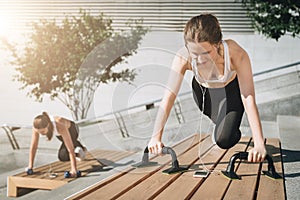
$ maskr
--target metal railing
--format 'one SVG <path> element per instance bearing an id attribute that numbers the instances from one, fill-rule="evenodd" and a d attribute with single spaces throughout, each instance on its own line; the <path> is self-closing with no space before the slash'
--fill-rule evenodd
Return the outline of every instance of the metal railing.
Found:
<path id="1" fill-rule="evenodd" d="M 16 130 L 20 129 L 21 127 L 12 126 L 12 127 L 5 125 L 1 126 L 1 128 L 5 131 L 11 145 L 14 150 L 16 150 L 20 149 L 19 145 L 17 141 L 13 132 Z"/>
<path id="2" fill-rule="evenodd" d="M 82 120 L 80 123 L 83 125 L 88 125 L 96 123 L 102 120 L 98 120 L 101 119 L 105 118 L 109 116 L 116 117 L 114 113 L 118 113 L 118 119 L 123 119 L 122 113 L 126 112 L 128 114 L 130 110 L 132 110 L 140 108 L 140 111 L 143 107 L 146 111 L 148 106 L 148 105 L 152 105 L 151 108 L 153 108 L 156 103 L 160 102 L 163 98 L 159 98 L 159 99 L 149 102 L 133 106 L 128 108 L 122 109 L 109 113 L 99 116 L 93 119 L 86 120 Z M 253 74 L 254 77 L 257 76 L 264 74 L 267 74 L 272 72 L 281 70 L 293 67 L 300 65 L 300 61 L 298 62 L 293 63 L 286 65 L 285 65 L 268 70 L 256 73 Z M 186 120 L 184 120 L 180 102 L 177 97 L 176 104 L 174 103 L 175 114 L 179 124 L 184 122 Z M 123 120 L 122 123 L 118 123 L 120 130 L 126 130 L 126 135 L 130 135 L 129 134 L 126 128 L 126 124 Z M 178 94 L 178 97 L 183 97 L 192 93 L 192 91 L 182 93 Z M 299 73 L 299 69 L 296 69 L 296 72 Z M 121 131 L 123 136 L 124 133 Z"/>
<path id="3" fill-rule="evenodd" d="M 81 126 L 86 126 L 98 123 L 100 123 L 106 120 L 102 120 L 107 118 L 110 119 L 115 119 L 117 123 L 119 129 L 123 138 L 130 137 L 130 133 L 129 133 L 125 123 L 124 118 L 125 115 L 121 114 L 125 112 L 128 114 L 131 109 L 131 111 L 136 110 L 143 111 L 147 110 L 152 109 L 155 107 L 154 105 L 162 100 L 162 98 L 159 98 L 159 99 L 141 104 L 118 110 L 101 115 L 94 118 L 86 119 L 75 122 Z M 13 132 L 23 127 L 19 126 L 15 126 L 3 125 L 1 126 L 0 126 L 6 133 L 11 145 L 14 150 L 16 149 L 20 149 L 20 148 L 16 139 Z M 281 70 L 300 65 L 300 61 L 298 62 L 297 62 L 271 69 L 256 73 L 253 74 L 253 76 L 257 76 Z M 185 122 L 183 115 L 179 98 L 177 98 L 175 103 L 174 106 L 175 114 L 179 124 Z M 190 91 L 178 94 L 178 97 L 183 97 L 191 94 L 193 92 L 191 91 Z M 296 72 L 299 73 L 299 69 L 296 69 Z"/>
<path id="4" fill-rule="evenodd" d="M 293 63 L 286 65 L 285 65 L 278 67 L 263 71 L 259 72 L 253 74 L 254 77 L 260 75 L 270 73 L 276 71 L 283 70 L 281 69 L 286 69 L 292 67 L 296 67 L 294 66 L 300 65 L 300 61 Z M 297 68 L 297 72 L 299 71 Z"/>

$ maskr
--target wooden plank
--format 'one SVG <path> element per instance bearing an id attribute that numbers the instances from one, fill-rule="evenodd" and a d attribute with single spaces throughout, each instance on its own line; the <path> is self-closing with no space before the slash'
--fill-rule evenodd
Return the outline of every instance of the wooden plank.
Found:
<path id="1" fill-rule="evenodd" d="M 206 169 L 213 170 L 215 163 L 216 162 L 223 157 L 227 150 L 221 149 L 216 145 L 215 145 L 210 149 L 207 150 L 209 151 L 205 151 L 205 147 L 201 147 L 201 149 L 200 156 L 201 160 L 199 160 L 190 168 L 195 169 L 181 175 L 178 179 L 167 188 L 154 199 L 162 200 L 169 199 L 184 199 L 188 197 L 193 193 L 194 193 L 195 188 L 197 189 L 202 183 L 205 179 L 206 178 L 193 178 L 194 170 L 199 169 Z M 204 143 L 199 144 L 205 146 L 205 143 Z M 198 156 L 200 154 L 198 154 L 194 156 Z M 207 142 L 206 139 L 204 142 Z"/>
<path id="2" fill-rule="evenodd" d="M 50 165 L 50 164 L 42 166 L 43 167 L 38 167 L 34 169 L 34 174 L 30 175 L 30 176 L 25 173 L 27 172 L 24 172 L 14 175 L 16 177 L 33 178 L 48 179 L 53 179 L 48 177 L 50 168 L 51 166 L 52 172 L 56 170 L 54 169 L 60 170 L 64 167 L 60 161 L 58 161 L 53 164 Z"/>
<path id="3" fill-rule="evenodd" d="M 133 155 L 135 153 L 131 152 L 133 153 L 124 152 L 122 153 L 116 154 L 115 157 L 113 157 L 107 160 L 113 161 L 114 162 L 122 159 L 130 155 Z"/>
<path id="4" fill-rule="evenodd" d="M 88 194 L 84 199 L 91 199 L 89 198 L 96 199 L 102 198 L 107 199 L 111 199 L 118 194 L 128 190 L 128 188 L 132 188 L 133 187 L 137 184 L 151 176 L 151 175 L 163 167 L 159 166 L 152 166 L 154 167 L 143 168 L 139 168 L 131 170 L 130 172 L 125 174 L 112 182 L 98 189 L 97 190 L 96 192 Z M 179 154 L 187 150 L 187 146 L 191 144 L 191 141 L 187 140 L 174 147 L 174 149 L 178 155 Z M 160 156 L 153 159 L 153 161 L 155 161 L 162 165 L 170 162 L 171 159 L 168 154 L 164 156 Z M 198 141 L 194 137 L 192 145 L 194 145 L 198 143 Z"/>
<path id="5" fill-rule="evenodd" d="M 10 180 L 14 182 L 15 182 L 17 187 L 28 188 L 34 188 L 45 189 L 50 190 L 58 187 L 67 183 L 69 181 L 46 180 L 48 179 L 36 179 L 28 178 L 28 179 L 20 177 L 10 177 Z"/>
<path id="6" fill-rule="evenodd" d="M 70 166 L 70 162 L 65 162 L 57 161 L 55 163 L 40 167 L 36 168 L 34 174 L 29 176 L 25 173 L 21 173 L 19 177 L 18 175 L 8 177 L 9 184 L 7 185 L 8 191 L 8 195 L 13 196 L 18 196 L 18 188 L 44 189 L 51 190 L 67 183 L 77 178 L 67 178 L 69 179 L 64 178 L 64 172 L 69 170 Z M 82 176 L 85 176 L 91 170 L 97 166 L 102 166 L 99 162 L 90 155 L 88 155 L 86 161 L 81 161 L 77 168 L 83 169 Z M 50 174 L 49 169 L 51 168 L 51 173 L 55 173 L 58 175 L 54 178 L 49 176 Z"/>
<path id="7" fill-rule="evenodd" d="M 81 171 L 81 176 L 86 176 L 88 173 L 98 171 L 102 169 L 105 165 L 104 165 L 101 163 L 90 154 L 89 153 L 84 161 L 77 161 L 77 169 Z M 77 178 L 68 178 L 67 180 L 71 181 Z M 63 179 L 64 179 L 64 176 L 60 177 Z M 64 171 L 68 171 L 70 169 L 68 169 Z"/>
<path id="8" fill-rule="evenodd" d="M 156 166 L 152 167 L 135 169 L 129 168 L 125 171 L 119 173 L 72 197 L 69 199 L 201 199 L 204 197 L 207 199 L 256 199 L 286 199 L 285 193 L 284 180 L 272 180 L 264 176 L 260 176 L 261 164 L 257 163 L 249 163 L 245 161 L 239 163 L 237 159 L 235 167 L 236 173 L 242 177 L 242 179 L 232 181 L 224 177 L 219 170 L 225 170 L 232 155 L 238 151 L 246 151 L 249 146 L 253 146 L 249 137 L 243 137 L 239 143 L 228 151 L 220 149 L 216 146 L 212 147 L 210 151 L 204 152 L 210 149 L 209 144 L 210 139 L 206 138 L 202 143 L 202 162 L 205 167 L 214 170 L 207 178 L 192 178 L 193 170 L 182 174 L 162 175 L 161 171 L 171 166 L 169 165 L 165 166 L 168 155 L 154 158 L 153 160 L 158 162 L 164 166 L 158 167 Z M 192 165 L 197 166 L 200 162 L 198 159 L 197 139 L 193 138 L 193 142 L 188 150 L 184 146 L 188 140 L 182 142 L 174 148 L 177 154 L 180 165 Z M 276 170 L 282 174 L 282 163 L 280 151 L 280 144 L 279 140 L 267 139 L 267 152 L 275 157 L 274 162 Z M 268 163 L 263 163 L 263 167 L 265 171 Z"/>
<path id="9" fill-rule="evenodd" d="M 211 173 L 208 177 L 194 194 L 191 199 L 200 199 L 204 197 L 208 199 L 222 199 L 224 194 L 225 193 L 227 188 L 231 181 L 223 176 L 219 170 L 225 170 L 232 155 L 237 151 L 245 151 L 247 150 L 250 139 L 249 137 L 242 137 L 239 143 L 237 144 L 232 148 L 227 151 L 225 155 L 222 159 L 218 164 L 212 174 Z M 236 168 L 237 170 L 238 166 L 236 163 L 235 170 Z"/>
<path id="10" fill-rule="evenodd" d="M 52 173 L 56 173 L 59 175 L 55 178 L 63 177 L 64 172 L 69 170 L 70 168 L 70 162 L 64 162 L 58 161 L 53 167 L 52 163 L 48 164 L 47 167 L 49 168 L 46 168 L 43 170 L 38 169 L 40 168 L 34 169 L 34 174 L 29 176 L 33 178 L 48 179 L 52 179 L 49 176 L 50 169 Z"/>
<path id="11" fill-rule="evenodd" d="M 57 161 L 52 163 L 38 167 L 34 169 L 34 174 L 29 176 L 24 172 L 18 174 L 13 176 L 9 176 L 7 180 L 9 184 L 7 184 L 8 191 L 8 195 L 14 196 L 18 196 L 18 188 L 44 189 L 50 190 L 60 186 L 69 182 L 77 178 L 64 178 L 64 172 L 70 170 L 70 161 L 65 162 Z M 93 171 L 101 169 L 104 165 L 97 160 L 91 153 L 87 152 L 86 155 L 86 159 L 83 161 L 77 161 L 77 167 L 82 173 L 82 177 Z M 106 158 L 112 157 L 111 162 L 114 162 L 125 157 L 132 154 L 131 152 L 107 151 L 105 150 L 103 151 L 99 150 L 98 152 Z M 56 173 L 58 175 L 55 177 L 50 177 L 50 168 L 52 173 Z"/>
<path id="12" fill-rule="evenodd" d="M 280 179 L 274 180 L 267 177 L 263 175 L 261 175 L 257 194 L 257 200 L 274 199 L 278 200 L 285 199 L 286 199 L 285 187 L 284 183 L 284 179 Z M 281 145 L 279 139 L 275 138 L 268 138 L 266 144 L 266 146 L 268 154 L 272 156 L 276 172 L 283 176 L 282 158 L 281 151 Z M 267 170 L 267 164 L 264 164 L 262 170 Z"/>
<path id="13" fill-rule="evenodd" d="M 141 168 L 136 169 L 131 167 L 111 177 L 107 180 L 102 181 L 90 188 L 89 188 L 81 193 L 69 198 L 72 199 L 110 199 L 115 196 L 122 192 L 134 187 L 142 181 L 146 179 L 156 172 L 162 168 L 162 166 L 151 166 L 153 167 Z M 198 134 L 185 140 L 174 146 L 174 150 L 178 156 L 199 142 L 199 136 Z M 152 159 L 152 161 L 155 161 L 162 165 L 170 162 L 171 159 L 168 154 L 164 156 L 157 156 Z"/>
<path id="14" fill-rule="evenodd" d="M 11 178 L 9 175 L 7 178 L 7 196 L 10 197 L 17 197 L 18 195 L 17 191 L 17 187 L 15 183 Z"/>
<path id="15" fill-rule="evenodd" d="M 86 155 L 86 159 L 82 161 L 77 161 L 77 169 L 81 171 L 81 176 L 84 176 L 91 172 L 97 171 L 102 169 L 105 165 L 104 165 L 96 159 L 93 156 L 90 152 L 87 152 Z M 64 176 L 64 172 L 70 170 L 70 162 L 64 162 L 65 165 L 64 168 L 53 169 L 53 172 L 58 173 L 58 175 L 56 179 L 65 179 Z M 69 182 L 75 179 L 77 178 L 69 178 L 67 179 Z M 61 175 L 63 176 L 60 176 Z"/>
<path id="16" fill-rule="evenodd" d="M 116 154 L 116 152 L 119 153 L 118 151 L 113 151 L 105 150 L 104 152 L 94 151 L 90 153 L 97 159 L 101 159 L 106 160 L 110 159 L 111 160 Z"/>
<path id="17" fill-rule="evenodd" d="M 47 164 L 49 165 L 45 165 L 34 168 L 35 173 L 32 175 L 30 176 L 34 177 L 42 175 L 41 174 L 37 172 L 42 171 L 48 171 L 50 167 L 50 164 Z M 23 172 L 19 173 L 13 176 L 23 177 L 27 177 L 28 176 L 26 172 Z M 52 163 L 51 162 L 51 166 L 55 167 L 56 166 L 61 165 L 61 162 L 60 161 L 56 161 Z"/>
<path id="18" fill-rule="evenodd" d="M 98 157 L 97 155 L 97 160 L 98 160 L 105 165 L 114 165 L 116 162 L 117 161 L 122 159 L 131 155 L 133 155 L 133 151 L 132 153 L 126 152 L 115 152 L 111 154 L 109 155 L 111 156 L 106 156 Z"/>
<path id="19" fill-rule="evenodd" d="M 17 194 L 17 189 L 20 188 L 36 188 L 50 190 L 54 189 L 63 185 L 67 183 L 69 181 L 59 181 L 55 180 L 39 179 L 27 178 L 21 177 L 11 176 L 6 180 L 8 181 L 7 186 L 8 184 L 8 189 L 7 196 L 11 197 L 15 197 L 19 194 Z"/>
<path id="20" fill-rule="evenodd" d="M 162 171 L 171 167 L 170 165 L 167 165 L 147 179 L 140 183 L 130 190 L 127 190 L 125 194 L 119 198 L 117 199 L 151 199 L 158 195 L 158 194 L 166 188 L 173 182 L 182 175 L 182 173 L 170 175 L 164 175 L 163 176 Z M 185 166 L 190 166 L 198 160 L 199 160 L 198 154 L 199 150 L 199 144 L 198 144 L 182 155 L 177 157 L 179 164 Z M 207 144 L 204 145 L 203 151 L 206 151 L 212 147 L 211 137 L 208 137 L 202 142 Z M 115 197 L 112 198 L 116 198 L 116 195 Z M 202 144 L 201 142 L 200 145 Z"/>
<path id="21" fill-rule="evenodd" d="M 246 161 L 242 161 L 240 165 L 236 171 L 237 175 L 241 176 L 241 180 L 235 180 L 231 181 L 230 185 L 224 197 L 224 199 L 232 200 L 249 199 L 254 199 L 254 197 L 256 193 L 256 187 L 258 180 L 258 176 L 261 164 L 259 163 L 250 163 Z M 250 146 L 253 147 L 253 142 L 251 142 Z"/>
<path id="22" fill-rule="evenodd" d="M 135 187 L 131 190 L 127 191 L 124 195 L 117 199 L 152 199 L 159 195 L 162 192 L 171 188 L 176 183 L 181 183 L 181 177 L 188 173 L 192 176 L 188 177 L 193 180 L 192 174 L 188 172 L 182 174 L 182 173 L 166 176 L 162 175 L 162 171 L 171 166 L 166 166 L 144 181 L 140 184 Z M 199 153 L 202 155 L 210 151 L 213 147 L 210 136 L 200 143 L 196 145 L 190 150 L 186 152 L 182 155 L 178 157 L 178 160 L 181 165 L 191 166 L 199 160 Z M 172 197 L 172 193 L 167 194 L 168 199 L 182 199 L 178 196 Z M 176 193 L 178 188 L 185 188 L 181 186 L 175 189 Z M 199 144 L 201 148 L 201 151 L 199 152 Z M 187 187 L 190 191 L 193 188 Z M 188 182 L 188 186 L 190 186 L 190 182 Z"/>

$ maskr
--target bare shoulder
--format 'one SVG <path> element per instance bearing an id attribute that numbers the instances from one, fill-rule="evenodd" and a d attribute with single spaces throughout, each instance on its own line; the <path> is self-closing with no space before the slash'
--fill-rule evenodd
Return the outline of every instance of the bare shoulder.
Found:
<path id="1" fill-rule="evenodd" d="M 191 68 L 189 62 L 190 64 L 190 57 L 188 52 L 185 46 L 181 47 L 176 53 L 173 61 L 172 68 L 176 70 L 177 71 L 183 72 L 190 69 Z"/>
<path id="2" fill-rule="evenodd" d="M 238 54 L 245 51 L 235 40 L 229 39 L 227 40 L 225 40 L 229 48 L 230 53 L 233 54 Z"/>
<path id="3" fill-rule="evenodd" d="M 231 39 L 227 39 L 229 40 L 225 40 L 228 46 L 229 50 L 230 58 L 234 68 L 236 69 L 236 66 L 239 66 L 242 61 L 246 58 L 248 58 L 248 55 L 244 48 L 243 48 L 235 41 Z"/>
<path id="4" fill-rule="evenodd" d="M 60 130 L 67 128 L 71 127 L 70 126 L 70 120 L 67 119 L 62 117 L 56 116 L 54 117 L 57 127 L 57 128 L 60 133 Z"/>

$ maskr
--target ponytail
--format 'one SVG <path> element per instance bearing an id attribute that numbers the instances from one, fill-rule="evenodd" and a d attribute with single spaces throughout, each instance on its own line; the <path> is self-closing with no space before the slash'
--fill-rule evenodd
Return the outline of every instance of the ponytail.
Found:
<path id="1" fill-rule="evenodd" d="M 46 135 L 49 141 L 50 139 L 51 141 L 53 134 L 53 130 L 54 128 L 49 116 L 47 112 L 43 112 L 42 114 L 47 120 L 49 125 L 48 126 L 48 131 Z"/>

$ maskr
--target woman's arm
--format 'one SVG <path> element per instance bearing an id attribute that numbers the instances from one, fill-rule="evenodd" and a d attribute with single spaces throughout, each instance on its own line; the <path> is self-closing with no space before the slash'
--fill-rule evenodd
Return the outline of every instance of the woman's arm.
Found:
<path id="1" fill-rule="evenodd" d="M 254 144 L 254 148 L 249 151 L 248 162 L 256 162 L 263 161 L 266 155 L 266 151 L 264 143 L 264 139 L 259 114 L 256 103 L 254 86 L 253 77 L 250 60 L 248 55 L 244 49 L 239 46 L 236 42 L 230 40 L 231 51 L 232 59 L 232 63 L 237 73 L 240 89 L 242 99 L 243 103 L 248 119 L 252 133 Z"/>
<path id="2" fill-rule="evenodd" d="M 148 145 L 149 152 L 154 154 L 158 154 L 160 153 L 163 146 L 163 144 L 161 141 L 164 127 L 169 115 L 177 95 L 181 85 L 185 72 L 186 71 L 188 67 L 188 63 L 187 59 L 182 56 L 180 51 L 184 51 L 184 49 L 181 49 L 178 53 L 173 60 L 171 71 L 169 75 L 168 81 L 165 90 L 163 98 L 160 104 L 154 125 L 154 127 L 152 137 Z"/>
<path id="3" fill-rule="evenodd" d="M 71 169 L 70 174 L 71 172 L 72 177 L 76 177 L 77 168 L 76 163 L 74 148 L 74 146 L 68 129 L 70 126 L 70 121 L 66 119 L 62 118 L 56 118 L 56 123 L 58 132 L 60 133 L 62 137 L 68 151 L 71 165 Z"/>
<path id="4" fill-rule="evenodd" d="M 32 134 L 31 143 L 30 147 L 29 156 L 29 160 L 28 169 L 32 169 L 34 164 L 34 161 L 36 153 L 38 146 L 39 138 L 39 134 L 33 127 Z"/>

